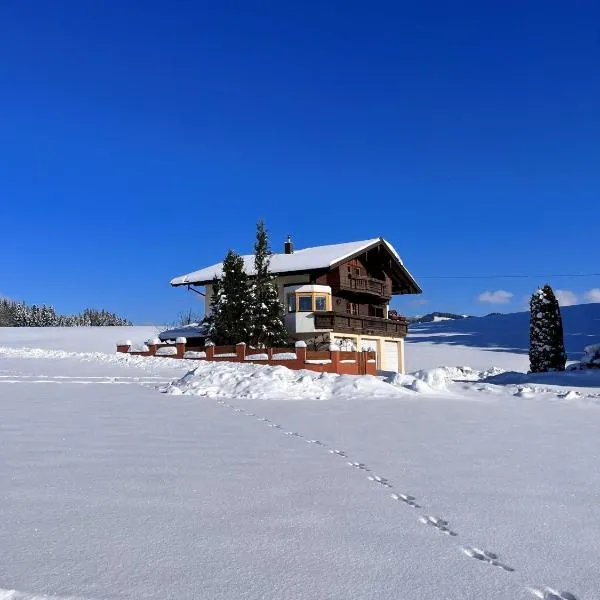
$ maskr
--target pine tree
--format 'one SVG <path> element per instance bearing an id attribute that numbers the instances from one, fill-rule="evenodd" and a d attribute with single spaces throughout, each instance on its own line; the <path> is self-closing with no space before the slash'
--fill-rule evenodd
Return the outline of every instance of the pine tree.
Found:
<path id="1" fill-rule="evenodd" d="M 15 326 L 15 308 L 16 304 L 15 302 L 5 298 L 0 299 L 0 327 L 11 327 Z"/>
<path id="2" fill-rule="evenodd" d="M 236 344 L 242 342 L 248 342 L 249 336 L 249 320 L 248 279 L 244 269 L 244 260 L 237 254 L 230 249 L 223 263 L 223 274 L 221 279 L 214 282 L 213 295 L 211 303 L 211 314 L 206 320 L 209 325 L 209 339 L 217 345 L 223 345 Z"/>
<path id="3" fill-rule="evenodd" d="M 250 314 L 250 344 L 255 347 L 270 347 L 285 344 L 288 338 L 288 334 L 284 324 L 284 309 L 279 297 L 276 284 L 270 273 L 270 262 L 272 253 L 269 248 L 268 237 L 263 220 L 257 222 L 254 262 L 255 275 L 249 290 Z"/>
<path id="4" fill-rule="evenodd" d="M 29 314 L 28 307 L 23 303 L 19 303 L 14 306 L 13 319 L 14 317 L 14 326 L 19 327 L 23 327 L 28 326 L 29 322 Z"/>
<path id="5" fill-rule="evenodd" d="M 530 302 L 530 348 L 529 355 L 531 372 L 563 371 L 565 369 L 566 357 L 564 346 L 562 318 L 559 305 L 552 289 L 548 284 L 537 290 L 532 296 Z"/>
<path id="6" fill-rule="evenodd" d="M 40 318 L 41 326 L 48 327 L 52 327 L 57 325 L 58 319 L 55 310 L 52 306 L 43 305 L 40 314 Z"/>

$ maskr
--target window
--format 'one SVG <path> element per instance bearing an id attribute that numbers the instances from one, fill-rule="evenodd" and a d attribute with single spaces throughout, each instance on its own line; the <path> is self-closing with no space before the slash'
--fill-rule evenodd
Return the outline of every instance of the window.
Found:
<path id="1" fill-rule="evenodd" d="M 287 293 L 287 313 L 303 312 L 326 311 L 331 310 L 331 296 L 326 293 L 318 291 L 312 292 L 306 291 L 308 292 L 291 292 Z"/>
<path id="2" fill-rule="evenodd" d="M 376 305 L 370 305 L 369 308 L 369 315 L 371 316 L 383 318 L 384 316 L 384 307 Z"/>
<path id="3" fill-rule="evenodd" d="M 359 308 L 357 303 L 352 303 L 348 302 L 347 305 L 347 313 L 351 315 L 358 315 L 359 313 Z"/>
<path id="4" fill-rule="evenodd" d="M 295 294 L 291 293 L 289 294 L 288 295 L 288 312 L 291 313 L 296 312 L 296 298 Z"/>
<path id="5" fill-rule="evenodd" d="M 315 297 L 315 311 L 326 311 L 327 307 L 326 296 L 322 295 L 318 295 L 316 296 Z"/>
<path id="6" fill-rule="evenodd" d="M 349 277 L 357 276 L 361 276 L 363 274 L 363 270 L 360 261 L 353 259 L 347 263 L 347 273 Z"/>
<path id="7" fill-rule="evenodd" d="M 302 295 L 298 297 L 298 312 L 312 312 L 313 309 L 312 304 L 312 295 Z"/>

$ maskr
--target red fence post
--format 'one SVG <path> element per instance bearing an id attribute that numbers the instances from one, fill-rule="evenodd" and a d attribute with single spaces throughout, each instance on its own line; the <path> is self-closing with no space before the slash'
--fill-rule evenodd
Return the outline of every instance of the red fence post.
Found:
<path id="1" fill-rule="evenodd" d="M 329 345 L 329 349 L 331 362 L 332 371 L 339 374 L 340 372 L 340 349 L 338 345 L 334 343 Z"/>
<path id="2" fill-rule="evenodd" d="M 307 351 L 307 347 L 304 341 L 300 340 L 295 343 L 295 350 L 297 359 L 303 366 L 306 361 Z"/>
<path id="3" fill-rule="evenodd" d="M 215 345 L 213 342 L 208 341 L 205 345 L 205 349 L 206 359 L 208 361 L 214 361 Z"/>
<path id="4" fill-rule="evenodd" d="M 129 350 L 131 346 L 132 342 L 129 340 L 122 340 L 124 341 L 119 341 L 117 342 L 116 351 L 119 353 L 127 353 Z"/>
<path id="5" fill-rule="evenodd" d="M 181 359 L 184 357 L 184 352 L 185 354 L 187 340 L 186 337 L 177 337 L 176 340 L 176 345 L 177 353 L 176 358 Z"/>
<path id="6" fill-rule="evenodd" d="M 153 356 L 155 355 L 157 350 L 157 346 L 162 342 L 159 338 L 153 338 L 155 339 L 148 340 L 147 344 L 148 350 L 148 354 L 149 356 Z"/>
<path id="7" fill-rule="evenodd" d="M 236 344 L 235 348 L 236 352 L 236 360 L 240 362 L 244 362 L 246 354 L 246 344 L 243 342 L 241 342 Z"/>

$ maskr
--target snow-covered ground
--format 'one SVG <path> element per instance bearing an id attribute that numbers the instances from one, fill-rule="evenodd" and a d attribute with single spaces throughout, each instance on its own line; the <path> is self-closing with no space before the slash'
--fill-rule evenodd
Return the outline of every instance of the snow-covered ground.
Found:
<path id="1" fill-rule="evenodd" d="M 122 329 L 0 330 L 0 600 L 18 600 L 74 597 L 97 599 L 317 599 L 496 600 L 536 598 L 594 600 L 600 597 L 600 470 L 600 374 L 578 373 L 529 376 L 523 348 L 507 342 L 506 322 L 495 335 L 488 323 L 469 319 L 471 331 L 462 330 L 466 321 L 429 324 L 411 335 L 406 351 L 409 368 L 420 372 L 386 382 L 376 378 L 339 377 L 250 365 L 213 364 L 114 355 L 114 342 L 121 337 L 141 341 L 155 334 L 154 328 Z M 597 341 L 591 328 L 583 330 L 581 347 Z M 470 365 L 473 369 L 443 368 L 439 365 Z"/>
<path id="2" fill-rule="evenodd" d="M 529 312 L 522 312 L 484 317 L 411 325 L 410 334 L 407 340 L 407 367 L 409 371 L 434 366 L 464 364 L 480 369 L 485 369 L 492 365 L 511 370 L 527 371 L 529 367 L 528 357 L 529 341 Z M 564 328 L 565 346 L 570 360 L 580 360 L 585 346 L 600 343 L 600 303 L 561 307 Z"/>

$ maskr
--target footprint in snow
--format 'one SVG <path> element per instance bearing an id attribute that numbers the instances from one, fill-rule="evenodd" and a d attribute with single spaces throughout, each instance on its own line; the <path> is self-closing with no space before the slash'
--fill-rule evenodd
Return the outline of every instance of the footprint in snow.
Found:
<path id="1" fill-rule="evenodd" d="M 414 508 L 421 508 L 416 502 L 416 498 L 413 496 L 401 493 L 391 493 L 391 498 L 397 501 L 401 501 Z"/>
<path id="2" fill-rule="evenodd" d="M 280 429 L 281 427 L 282 426 L 274 423 L 269 423 L 268 426 L 274 428 Z"/>
<path id="3" fill-rule="evenodd" d="M 298 437 L 302 437 L 299 433 L 290 431 L 287 431 L 282 433 L 287 436 Z"/>
<path id="4" fill-rule="evenodd" d="M 368 472 L 369 470 L 364 463 L 362 463 L 349 461 L 346 463 L 350 466 L 359 470 L 367 471 Z"/>
<path id="5" fill-rule="evenodd" d="M 392 486 L 386 478 L 375 475 L 371 475 L 373 476 L 368 476 L 368 480 L 372 481 L 381 485 L 388 488 L 391 488 Z"/>
<path id="6" fill-rule="evenodd" d="M 530 592 L 538 598 L 542 600 L 577 600 L 575 595 L 567 591 L 562 591 L 560 592 L 547 587 L 542 590 L 532 589 L 534 588 L 528 588 Z"/>
<path id="7" fill-rule="evenodd" d="M 309 444 L 314 444 L 320 446 L 325 446 L 325 444 L 318 440 L 311 439 L 309 440 L 304 440 Z"/>
<path id="8" fill-rule="evenodd" d="M 453 536 L 457 536 L 458 534 L 450 529 L 448 522 L 438 517 L 432 516 L 419 516 L 419 521 L 424 524 L 432 526 L 436 528 L 447 535 Z"/>
<path id="9" fill-rule="evenodd" d="M 335 455 L 342 457 L 346 457 L 346 453 L 344 451 L 338 450 L 329 450 L 329 453 Z"/>
<path id="10" fill-rule="evenodd" d="M 511 572 L 515 570 L 513 568 L 499 561 L 499 556 L 494 553 L 473 547 L 460 548 L 467 556 L 500 568 L 506 571 Z M 550 596 L 550 600 L 553 600 Z"/>
<path id="11" fill-rule="evenodd" d="M 257 417 L 257 420 L 263 422 L 269 422 L 269 419 L 267 418 L 261 417 Z"/>

